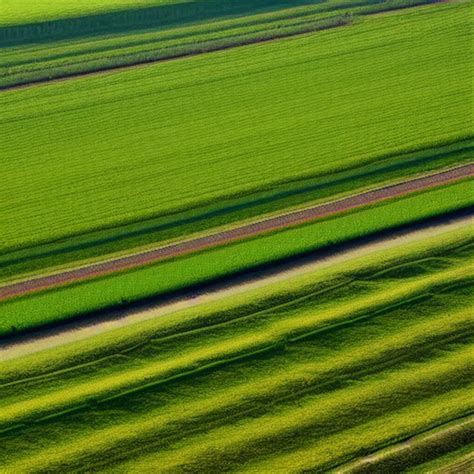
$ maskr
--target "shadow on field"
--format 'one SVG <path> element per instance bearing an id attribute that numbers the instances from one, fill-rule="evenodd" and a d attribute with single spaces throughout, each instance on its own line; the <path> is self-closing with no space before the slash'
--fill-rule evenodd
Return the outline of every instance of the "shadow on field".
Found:
<path id="1" fill-rule="evenodd" d="M 161 28 L 181 24 L 214 20 L 231 16 L 241 16 L 261 12 L 269 12 L 283 8 L 322 4 L 328 0 L 181 0 L 156 5 L 158 6 L 125 9 L 113 12 L 96 14 L 0 28 L 0 41 L 11 44 L 20 44 L 35 41 L 44 41 L 118 32 L 123 33 L 149 28 Z M 385 0 L 360 0 L 356 2 L 349 1 L 345 4 L 336 9 L 381 3 Z M 328 6 L 327 10 L 335 10 L 335 6 Z"/>
<path id="2" fill-rule="evenodd" d="M 470 206 L 464 209 L 441 216 L 429 218 L 424 220 L 375 233 L 369 236 L 358 238 L 345 243 L 332 245 L 321 249 L 304 253 L 293 257 L 280 260 L 274 263 L 258 265 L 248 270 L 239 272 L 229 276 L 206 281 L 200 284 L 148 298 L 133 303 L 112 306 L 107 309 L 88 313 L 65 321 L 43 326 L 39 328 L 27 330 L 8 336 L 0 336 L 0 349 L 8 349 L 8 347 L 29 342 L 46 337 L 57 335 L 70 330 L 77 330 L 90 327 L 110 321 L 120 320 L 137 311 L 155 309 L 185 300 L 192 301 L 207 294 L 221 290 L 229 289 L 240 284 L 256 282 L 262 278 L 274 276 L 292 270 L 305 265 L 317 263 L 335 255 L 363 248 L 396 238 L 405 236 L 417 231 L 427 230 L 438 225 L 453 223 L 474 216 L 474 206 Z"/>
<path id="3" fill-rule="evenodd" d="M 281 9 L 322 4 L 318 11 L 322 13 L 361 7 L 375 7 L 379 4 L 384 11 L 440 2 L 444 0 L 402 0 L 391 5 L 385 0 L 348 0 L 343 3 L 325 5 L 329 0 L 168 0 L 168 3 L 149 7 L 128 8 L 107 13 L 101 13 L 16 25 L 7 26 L 0 28 L 0 46 L 10 46 L 34 42 L 47 42 L 61 39 L 78 38 L 88 36 L 136 32 L 145 29 L 154 28 L 158 29 L 181 25 L 217 20 L 232 17 L 275 11 Z"/>

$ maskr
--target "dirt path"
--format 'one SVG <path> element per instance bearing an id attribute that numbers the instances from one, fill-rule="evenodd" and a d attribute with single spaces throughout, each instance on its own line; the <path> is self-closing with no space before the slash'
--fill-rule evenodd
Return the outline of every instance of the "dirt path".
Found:
<path id="1" fill-rule="evenodd" d="M 460 167 L 381 188 L 302 210 L 296 211 L 232 229 L 177 243 L 156 249 L 54 274 L 31 279 L 6 285 L 0 288 L 0 301 L 26 294 L 99 276 L 110 274 L 122 270 L 130 269 L 144 265 L 218 246 L 242 239 L 301 224 L 371 204 L 449 183 L 474 175 L 474 164 L 468 164 Z"/>
<path id="2" fill-rule="evenodd" d="M 303 261 L 281 265 L 265 272 L 256 273 L 233 279 L 230 283 L 209 285 L 206 289 L 184 293 L 180 296 L 156 303 L 151 303 L 138 309 L 125 309 L 110 311 L 97 318 L 80 322 L 69 322 L 55 328 L 42 330 L 0 343 L 0 361 L 9 360 L 29 354 L 81 340 L 111 330 L 144 321 L 198 305 L 259 288 L 322 268 L 381 250 L 394 248 L 401 245 L 444 233 L 472 224 L 472 217 L 462 216 L 436 223 L 418 225 L 415 229 L 394 231 L 390 236 L 375 237 L 361 243 L 347 245 L 343 249 L 307 257 Z"/>

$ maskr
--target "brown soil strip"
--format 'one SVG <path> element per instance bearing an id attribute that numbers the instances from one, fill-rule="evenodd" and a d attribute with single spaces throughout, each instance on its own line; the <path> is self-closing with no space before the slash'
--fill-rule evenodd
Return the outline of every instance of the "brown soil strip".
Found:
<path id="1" fill-rule="evenodd" d="M 453 182 L 474 175 L 474 163 L 416 179 L 366 192 L 336 201 L 293 212 L 236 228 L 173 244 L 164 247 L 79 268 L 48 276 L 38 277 L 4 286 L 0 288 L 0 301 L 30 293 L 113 273 L 118 271 L 130 269 L 214 247 L 247 238 L 298 225 L 390 199 Z"/>
<path id="2" fill-rule="evenodd" d="M 215 283 L 202 289 L 193 289 L 176 296 L 165 298 L 136 307 L 111 310 L 105 312 L 99 316 L 84 320 L 69 321 L 54 327 L 41 329 L 29 334 L 20 335 L 0 342 L 0 361 L 5 361 L 89 338 L 99 334 L 166 315 L 192 307 L 241 294 L 312 272 L 380 251 L 391 249 L 462 228 L 472 223 L 472 216 L 462 216 L 449 219 L 439 219 L 431 223 L 418 225 L 413 228 L 395 231 L 387 235 L 380 236 L 345 246 L 335 250 L 308 256 L 302 260 L 279 265 L 268 270 L 245 275 L 225 282 Z"/>

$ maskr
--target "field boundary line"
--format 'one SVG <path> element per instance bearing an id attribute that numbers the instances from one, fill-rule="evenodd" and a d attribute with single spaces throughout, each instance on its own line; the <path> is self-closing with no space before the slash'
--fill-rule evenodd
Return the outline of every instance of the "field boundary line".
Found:
<path id="1" fill-rule="evenodd" d="M 360 194 L 321 204 L 308 208 L 273 217 L 231 229 L 135 254 L 70 270 L 52 275 L 34 278 L 0 287 L 0 302 L 21 296 L 101 276 L 105 276 L 116 272 L 135 269 L 147 265 L 213 248 L 245 239 L 255 237 L 276 231 L 286 229 L 367 206 L 440 186 L 450 184 L 474 176 L 474 163 L 465 165 L 364 192 Z"/>
<path id="2" fill-rule="evenodd" d="M 360 472 L 356 469 L 364 469 L 364 467 L 376 467 L 378 462 L 388 459 L 392 456 L 401 454 L 417 448 L 411 444 L 417 441 L 423 443 L 427 443 L 439 441 L 441 437 L 447 434 L 462 434 L 465 427 L 470 432 L 474 432 L 474 412 L 470 411 L 465 414 L 417 433 L 414 433 L 404 438 L 397 440 L 392 444 L 380 448 L 365 456 L 357 457 L 332 468 L 331 471 L 337 474 L 348 474 L 354 472 Z"/>
<path id="3" fill-rule="evenodd" d="M 95 318 L 80 322 L 76 321 L 69 321 L 54 327 L 40 329 L 34 332 L 16 336 L 11 340 L 0 341 L 0 361 L 13 359 L 76 341 L 116 329 L 168 315 L 181 310 L 216 301 L 227 296 L 242 294 L 247 291 L 260 288 L 320 269 L 386 249 L 392 249 L 405 243 L 415 242 L 433 235 L 441 234 L 468 226 L 473 221 L 471 215 L 458 217 L 446 221 L 438 220 L 429 224 L 425 224 L 418 228 L 399 231 L 387 236 L 379 237 L 372 241 L 359 243 L 348 248 L 339 249 L 323 256 L 317 255 L 289 266 L 277 267 L 273 272 L 248 276 L 244 279 L 216 285 L 196 291 L 190 291 L 182 295 L 136 308 L 125 308 L 108 311 L 99 318 Z"/>

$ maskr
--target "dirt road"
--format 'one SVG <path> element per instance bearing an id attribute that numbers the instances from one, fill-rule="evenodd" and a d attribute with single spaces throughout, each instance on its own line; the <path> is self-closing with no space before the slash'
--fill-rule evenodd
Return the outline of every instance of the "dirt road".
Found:
<path id="1" fill-rule="evenodd" d="M 108 274 L 122 270 L 129 269 L 175 257 L 184 255 L 273 231 L 301 224 L 371 204 L 449 183 L 474 175 L 474 164 L 469 164 L 452 169 L 381 188 L 302 210 L 292 212 L 250 224 L 177 243 L 151 250 L 50 275 L 37 277 L 27 280 L 6 285 L 0 288 L 0 301 L 21 295 Z"/>

